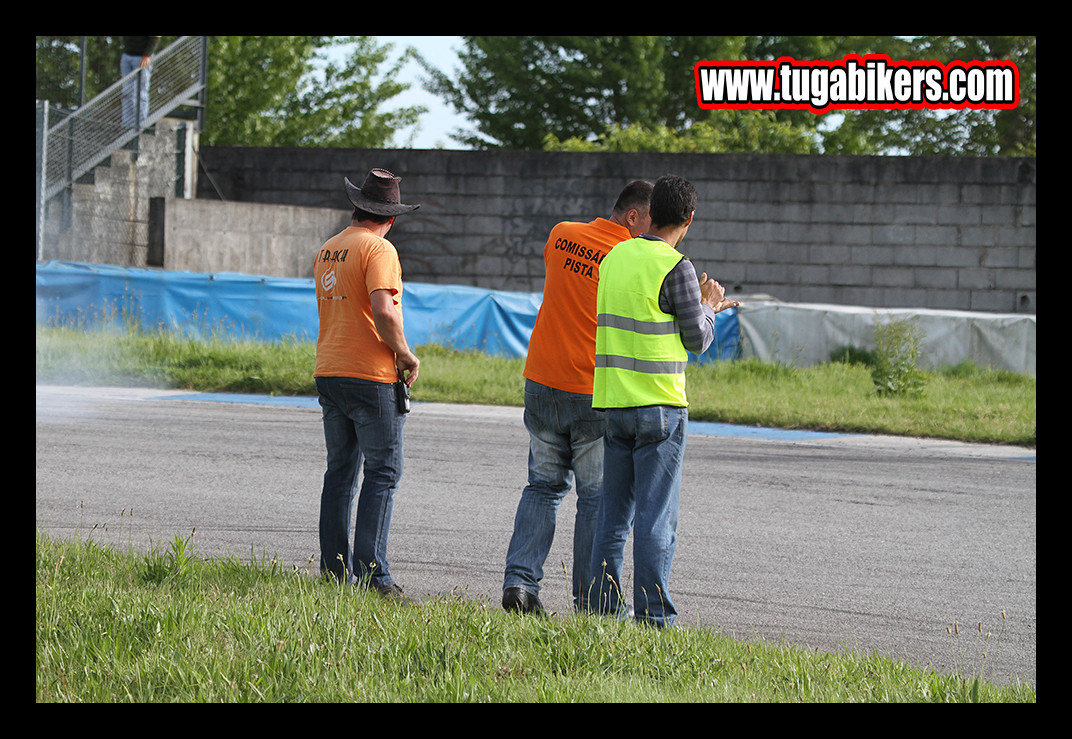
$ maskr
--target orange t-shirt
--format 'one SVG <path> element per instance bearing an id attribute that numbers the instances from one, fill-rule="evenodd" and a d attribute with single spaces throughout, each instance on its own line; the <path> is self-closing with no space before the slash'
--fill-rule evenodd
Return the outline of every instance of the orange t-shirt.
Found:
<path id="1" fill-rule="evenodd" d="M 591 395 L 593 386 L 596 322 L 596 300 L 599 266 L 604 256 L 617 244 L 631 237 L 627 228 L 602 217 L 588 223 L 564 222 L 553 227 L 544 249 L 545 279 L 543 299 L 530 340 L 524 376 L 543 385 L 570 392 Z"/>
<path id="2" fill-rule="evenodd" d="M 378 237 L 365 228 L 350 226 L 326 242 L 315 257 L 314 272 L 319 319 L 319 328 L 314 376 L 353 377 L 382 382 L 397 381 L 395 355 L 377 332 L 373 315 L 370 294 L 377 289 L 391 290 L 401 320 L 402 276 L 396 249 L 388 240 Z"/>

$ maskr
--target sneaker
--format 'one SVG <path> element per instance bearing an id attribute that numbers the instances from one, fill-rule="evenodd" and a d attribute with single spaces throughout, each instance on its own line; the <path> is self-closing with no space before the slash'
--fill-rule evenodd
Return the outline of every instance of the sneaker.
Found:
<path id="1" fill-rule="evenodd" d="M 514 611 L 528 614 L 545 615 L 544 608 L 537 595 L 536 595 L 517 587 L 511 587 L 504 590 L 502 602 L 503 608 L 508 611 Z"/>

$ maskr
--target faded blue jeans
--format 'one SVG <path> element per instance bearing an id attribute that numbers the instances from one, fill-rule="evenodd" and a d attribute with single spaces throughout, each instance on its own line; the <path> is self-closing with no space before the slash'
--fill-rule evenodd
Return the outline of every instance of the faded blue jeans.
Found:
<path id="1" fill-rule="evenodd" d="M 677 614 L 668 589 L 670 572 L 676 546 L 676 531 L 679 513 L 682 463 L 687 436 L 688 413 L 686 408 L 663 406 L 606 409 L 607 429 L 604 438 L 604 489 L 593 547 L 593 571 L 600 580 L 588 609 L 624 617 L 627 613 L 626 594 L 622 592 L 622 571 L 626 543 L 631 530 L 633 534 L 633 607 L 636 620 L 658 626 L 671 626 Z"/>
<path id="2" fill-rule="evenodd" d="M 324 476 L 319 521 L 322 572 L 333 574 L 340 582 L 349 583 L 356 579 L 374 589 L 393 584 L 387 559 L 387 544 L 394 498 L 403 470 L 403 428 L 406 415 L 398 411 L 393 384 L 342 377 L 317 377 L 316 382 L 322 413 L 327 456 L 327 469 Z M 362 477 L 351 549 L 349 531 L 360 471 Z"/>
<path id="3" fill-rule="evenodd" d="M 553 542 L 558 507 L 576 481 L 577 503 L 573 542 L 572 595 L 576 606 L 591 586 L 591 547 L 603 478 L 603 449 L 602 438 L 605 422 L 603 414 L 591 409 L 591 396 L 554 389 L 526 379 L 524 421 L 530 435 L 528 466 L 528 483 L 522 492 L 506 559 L 504 588 L 517 587 L 537 595 L 544 572 L 543 567 Z"/>
<path id="4" fill-rule="evenodd" d="M 121 76 L 125 77 L 132 72 L 140 69 L 139 75 L 123 83 L 121 106 L 122 123 L 126 127 L 132 127 L 144 121 L 149 116 L 149 90 L 151 78 L 151 65 L 143 70 L 140 66 L 142 56 L 122 54 L 120 62 Z"/>

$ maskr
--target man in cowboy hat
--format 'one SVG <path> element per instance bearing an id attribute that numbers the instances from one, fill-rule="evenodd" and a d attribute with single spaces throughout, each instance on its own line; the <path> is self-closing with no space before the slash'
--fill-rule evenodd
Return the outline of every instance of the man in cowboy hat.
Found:
<path id="1" fill-rule="evenodd" d="M 420 207 L 401 203 L 398 177 L 385 169 L 372 169 L 360 189 L 344 178 L 346 193 L 354 208 L 351 225 L 322 245 L 315 258 L 314 273 L 319 319 L 319 329 L 314 376 L 322 409 L 328 464 L 323 483 L 319 524 L 322 571 L 345 583 L 356 582 L 389 598 L 405 599 L 390 573 L 386 553 L 393 500 L 403 469 L 402 435 L 409 387 L 417 380 L 420 362 L 405 340 L 400 302 L 403 286 L 398 254 L 393 244 L 385 238 L 396 217 Z M 352 548 L 348 537 L 359 470 L 363 469 Z"/>

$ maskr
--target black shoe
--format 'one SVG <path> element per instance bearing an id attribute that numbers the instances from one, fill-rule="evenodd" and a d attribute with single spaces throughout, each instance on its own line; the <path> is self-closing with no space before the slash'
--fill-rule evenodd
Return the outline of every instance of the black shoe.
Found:
<path id="1" fill-rule="evenodd" d="M 544 608 L 541 602 L 537 596 L 522 589 L 517 587 L 511 587 L 504 590 L 502 602 L 503 608 L 508 611 L 516 611 L 521 613 L 541 615 L 545 614 Z"/>
<path id="2" fill-rule="evenodd" d="M 412 604 L 413 600 L 404 594 L 403 589 L 398 585 L 394 583 L 378 587 L 374 589 L 385 599 L 405 604 Z"/>

